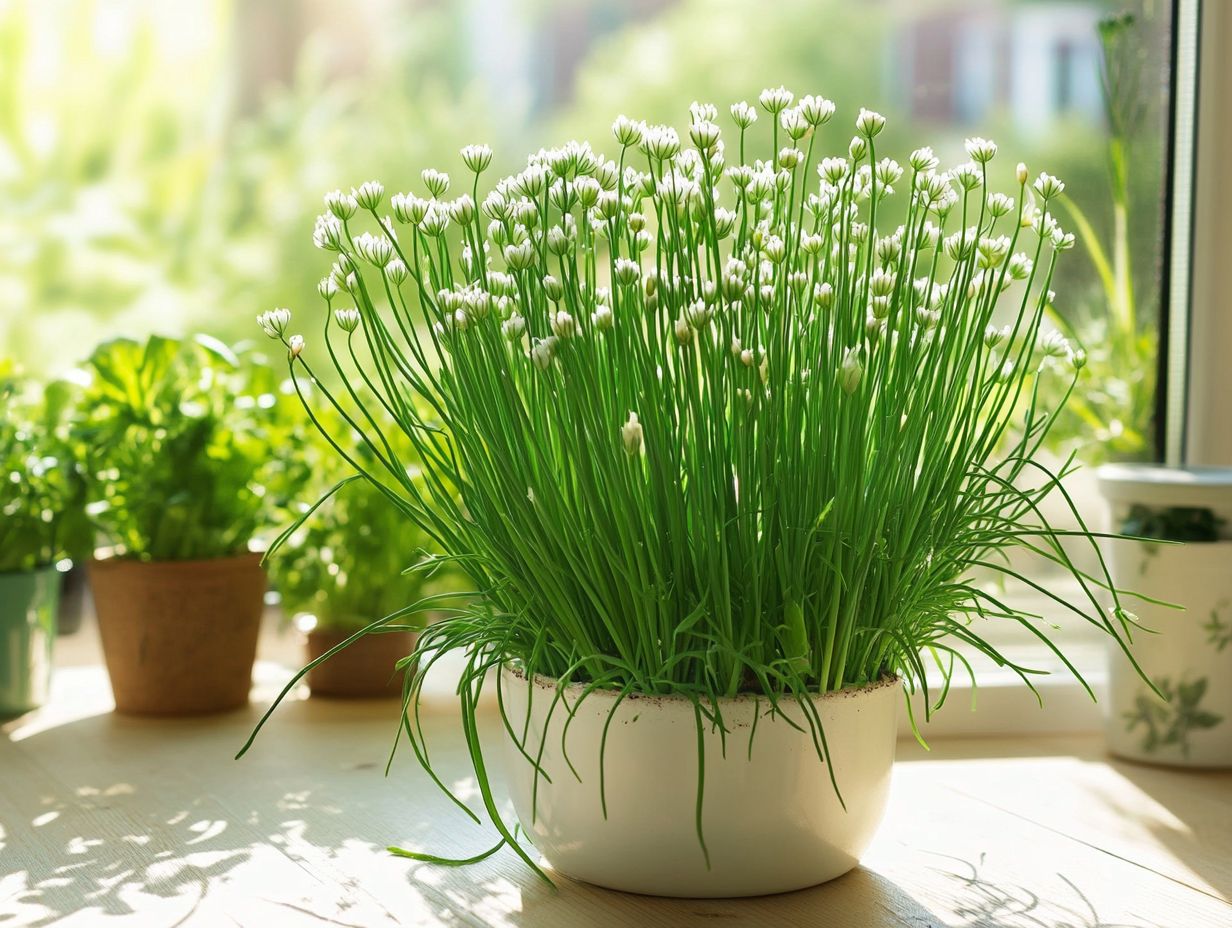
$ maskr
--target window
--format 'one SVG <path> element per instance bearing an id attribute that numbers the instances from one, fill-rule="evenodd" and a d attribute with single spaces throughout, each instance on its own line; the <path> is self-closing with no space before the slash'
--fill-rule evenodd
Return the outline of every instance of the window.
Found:
<path id="1" fill-rule="evenodd" d="M 750 99 L 770 83 L 831 96 L 848 115 L 865 103 L 887 114 L 890 140 L 923 139 L 952 161 L 970 134 L 996 138 L 1006 171 L 1018 159 L 1062 177 L 1098 248 L 1124 265 L 1133 282 L 1133 311 L 1151 336 L 1137 376 L 1113 378 L 1092 391 L 1082 416 L 1063 420 L 1057 455 L 1104 446 L 1117 456 L 1155 456 L 1155 348 L 1164 277 L 1166 162 L 1172 94 L 1173 8 L 1160 0 L 976 0 L 927 5 L 906 0 L 712 4 L 707 0 L 593 0 L 508 4 L 492 0 L 403 4 L 366 0 L 347 13 L 307 0 L 287 0 L 285 17 L 217 0 L 184 0 L 171 15 L 155 0 L 101 8 L 70 0 L 12 5 L 0 14 L 0 72 L 27 103 L 0 126 L 0 197 L 8 204 L 0 225 L 0 351 L 37 373 L 60 374 L 113 334 L 205 329 L 226 340 L 248 336 L 254 312 L 313 291 L 317 267 L 308 233 L 324 187 L 379 175 L 397 177 L 452 157 L 462 144 L 489 138 L 501 158 L 570 133 L 606 142 L 611 118 L 622 112 L 652 120 L 678 120 L 692 100 Z M 1067 255 L 1057 282 L 1057 326 L 1071 327 L 1095 358 L 1108 336 L 1108 294 L 1085 247 Z M 1097 638 L 1079 625 L 1064 632 L 1089 670 L 1101 664 Z M 1068 485 L 1087 513 L 1103 511 L 1087 470 Z M 1043 659 L 1029 636 L 1006 627 L 1002 641 L 1024 660 Z M 714 51 L 739 44 L 748 54 L 724 68 L 714 67 Z M 1131 162 L 1123 176 L 1109 171 L 1111 139 Z M 1127 12 L 1133 17 L 1111 40 L 1099 24 Z M 1045 602 L 1037 610 L 1061 625 L 1067 621 Z M 1195 409 L 1208 401 L 1191 390 Z"/>

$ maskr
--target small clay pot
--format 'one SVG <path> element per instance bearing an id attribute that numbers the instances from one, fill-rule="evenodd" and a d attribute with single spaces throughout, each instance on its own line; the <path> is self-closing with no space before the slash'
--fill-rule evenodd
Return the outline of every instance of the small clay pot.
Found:
<path id="1" fill-rule="evenodd" d="M 309 672 L 307 678 L 311 696 L 337 698 L 401 698 L 403 690 L 403 675 L 395 670 L 396 662 L 412 653 L 418 635 L 410 630 L 365 635 Z M 316 630 L 307 634 L 308 661 L 314 660 L 349 637 L 352 631 Z"/>
<path id="2" fill-rule="evenodd" d="M 91 565 L 90 576 L 103 649 L 118 712 L 147 715 L 187 715 L 227 711 L 247 705 L 267 582 L 257 553 L 208 560 L 147 562 L 123 559 L 94 560 Z"/>

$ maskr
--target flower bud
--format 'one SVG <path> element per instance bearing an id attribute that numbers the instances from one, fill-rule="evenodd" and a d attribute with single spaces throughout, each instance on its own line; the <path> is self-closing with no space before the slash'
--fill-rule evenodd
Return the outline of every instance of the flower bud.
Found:
<path id="1" fill-rule="evenodd" d="M 844 392 L 850 395 L 854 393 L 860 383 L 864 370 L 859 358 L 859 348 L 848 348 L 841 363 L 839 378 L 840 385 Z"/>
<path id="2" fill-rule="evenodd" d="M 487 144 L 472 144 L 461 148 L 461 156 L 466 167 L 476 174 L 480 174 L 489 167 L 493 154 L 492 150 Z"/>
<path id="3" fill-rule="evenodd" d="M 1058 358 L 1068 356 L 1070 350 L 1068 342 L 1062 334 L 1055 330 L 1049 330 L 1039 337 L 1036 347 L 1043 356 Z"/>
<path id="4" fill-rule="evenodd" d="M 289 350 L 291 358 L 298 358 L 302 352 L 305 343 L 303 336 L 298 334 L 291 336 L 288 342 Z"/>
<path id="5" fill-rule="evenodd" d="M 931 147 L 923 147 L 912 152 L 909 158 L 909 163 L 913 170 L 917 172 L 926 172 L 935 170 L 939 164 L 939 160 L 935 155 Z"/>
<path id="6" fill-rule="evenodd" d="M 424 234 L 433 237 L 439 237 L 447 230 L 450 220 L 448 211 L 431 203 L 419 227 Z"/>
<path id="7" fill-rule="evenodd" d="M 762 91 L 759 97 L 759 101 L 763 108 L 772 114 L 777 114 L 787 108 L 793 101 L 794 95 L 784 87 L 768 88 Z"/>
<path id="8" fill-rule="evenodd" d="M 551 275 L 545 275 L 542 281 L 543 289 L 548 298 L 554 302 L 559 302 L 563 297 L 563 286 L 559 280 Z"/>
<path id="9" fill-rule="evenodd" d="M 421 178 L 430 193 L 438 199 L 444 196 L 450 185 L 450 178 L 448 174 L 429 168 L 421 171 Z"/>
<path id="10" fill-rule="evenodd" d="M 803 156 L 799 149 L 792 147 L 785 147 L 780 150 L 777 159 L 777 163 L 780 168 L 790 171 L 795 169 L 799 164 Z"/>
<path id="11" fill-rule="evenodd" d="M 783 111 L 780 115 L 780 125 L 788 136 L 794 141 L 798 141 L 808 134 L 812 127 L 797 107 L 793 107 Z"/>
<path id="12" fill-rule="evenodd" d="M 598 331 L 606 331 L 611 329 L 614 324 L 614 318 L 611 308 L 605 305 L 600 305 L 592 312 L 591 317 L 592 324 Z"/>
<path id="13" fill-rule="evenodd" d="M 753 124 L 757 120 L 758 116 L 755 108 L 746 102 L 742 101 L 732 105 L 730 110 L 733 120 L 739 128 L 746 129 Z"/>
<path id="14" fill-rule="evenodd" d="M 1006 215 L 1014 209 L 1015 203 L 1014 199 L 1002 193 L 989 193 L 987 200 L 987 206 L 990 213 L 993 217 L 1000 217 Z"/>
<path id="15" fill-rule="evenodd" d="M 977 137 L 965 139 L 966 151 L 973 161 L 984 164 L 991 160 L 997 152 L 997 145 L 993 141 Z"/>
<path id="16" fill-rule="evenodd" d="M 571 338 L 576 334 L 577 328 L 577 324 L 571 314 L 564 310 L 560 310 L 553 315 L 550 322 L 553 333 L 559 338 L 564 339 Z"/>
<path id="17" fill-rule="evenodd" d="M 382 200 L 384 192 L 383 185 L 376 181 L 369 181 L 362 184 L 358 189 L 351 193 L 359 207 L 369 210 L 375 210 Z"/>
<path id="18" fill-rule="evenodd" d="M 463 194 L 449 204 L 449 211 L 453 220 L 461 225 L 468 225 L 475 217 L 475 202 L 469 194 Z"/>
<path id="19" fill-rule="evenodd" d="M 858 134 L 862 137 L 870 140 L 882 131 L 886 122 L 885 117 L 876 112 L 861 108 L 855 123 Z"/>
<path id="20" fill-rule="evenodd" d="M 547 370 L 551 364 L 553 359 L 556 340 L 552 338 L 535 341 L 530 353 L 532 361 L 539 370 Z"/>
<path id="21" fill-rule="evenodd" d="M 282 337 L 291 319 L 291 310 L 284 308 L 278 308 L 260 314 L 257 318 L 257 322 L 268 337 L 277 339 Z"/>
<path id="22" fill-rule="evenodd" d="M 317 217 L 313 232 L 313 243 L 318 248 L 331 251 L 339 251 L 341 247 L 343 232 L 341 221 L 335 216 L 331 214 L 323 214 Z"/>
<path id="23" fill-rule="evenodd" d="M 339 190 L 335 190 L 325 196 L 324 201 L 326 207 L 333 216 L 342 221 L 350 219 L 355 213 L 358 207 L 356 198 Z"/>
<path id="24" fill-rule="evenodd" d="M 689 130 L 690 137 L 696 147 L 702 151 L 708 151 L 717 143 L 720 137 L 719 127 L 712 122 L 706 121 L 693 123 Z"/>
<path id="25" fill-rule="evenodd" d="M 643 428 L 638 419 L 637 414 L 631 411 L 626 422 L 621 429 L 621 437 L 626 453 L 631 457 L 638 455 L 643 448 L 644 438 Z"/>
<path id="26" fill-rule="evenodd" d="M 985 330 L 983 341 L 985 346 L 990 349 L 995 348 L 1009 338 L 1010 334 L 1009 326 L 1005 326 L 1000 329 L 992 325 L 988 325 Z"/>
<path id="27" fill-rule="evenodd" d="M 674 327 L 674 333 L 676 340 L 682 347 L 687 346 L 693 341 L 693 329 L 686 318 L 681 317 L 675 320 Z"/>
<path id="28" fill-rule="evenodd" d="M 339 326 L 347 333 L 352 333 L 359 327 L 361 320 L 361 316 L 359 310 L 355 308 L 335 310 L 335 318 Z"/>
<path id="29" fill-rule="evenodd" d="M 642 140 L 644 132 L 644 125 L 621 114 L 613 124 L 612 131 L 617 141 L 625 148 L 638 145 Z"/>
<path id="30" fill-rule="evenodd" d="M 812 127 L 816 127 L 829 121 L 836 109 L 834 102 L 822 97 L 810 95 L 804 97 L 799 101 L 798 110 L 806 122 Z"/>
<path id="31" fill-rule="evenodd" d="M 614 275 L 618 283 L 624 286 L 630 286 L 636 284 L 640 277 L 640 266 L 635 262 L 626 258 L 618 258 L 615 263 L 615 270 Z"/>
<path id="32" fill-rule="evenodd" d="M 526 321 L 521 315 L 514 313 L 502 323 L 501 327 L 502 333 L 506 339 L 512 342 L 520 340 L 526 329 Z"/>
<path id="33" fill-rule="evenodd" d="M 1046 173 L 1040 173 L 1032 188 L 1046 201 L 1054 198 L 1060 195 L 1065 189 L 1065 184 L 1055 177 Z"/>
<path id="34" fill-rule="evenodd" d="M 506 247 L 503 253 L 508 266 L 513 270 L 517 271 L 524 270 L 532 266 L 535 258 L 534 252 L 530 242 L 526 241 L 518 245 L 511 245 Z"/>

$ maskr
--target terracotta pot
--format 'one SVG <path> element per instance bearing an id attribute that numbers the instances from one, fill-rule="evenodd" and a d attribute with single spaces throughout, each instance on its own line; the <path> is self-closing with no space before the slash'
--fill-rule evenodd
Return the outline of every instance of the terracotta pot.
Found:
<path id="1" fill-rule="evenodd" d="M 525 833 L 555 870 L 576 879 L 627 892 L 678 897 L 737 897 L 793 891 L 833 879 L 854 868 L 881 821 L 889 790 L 897 729 L 896 712 L 903 695 L 897 678 L 812 697 L 827 743 L 842 801 L 818 752 L 808 715 L 791 699 L 780 700 L 776 716 L 765 698 L 743 696 L 719 700 L 726 734 L 703 722 L 702 842 L 698 831 L 699 751 L 698 722 L 694 703 L 682 696 L 628 696 L 621 701 L 613 690 L 595 690 L 583 698 L 584 686 L 569 683 L 558 698 L 558 683 L 538 676 L 533 682 L 506 667 L 499 678 L 509 725 L 504 735 L 507 777 L 515 809 Z M 539 762 L 539 777 L 527 755 Z"/>
<path id="2" fill-rule="evenodd" d="M 105 658 L 118 712 L 153 715 L 186 715 L 231 710 L 247 704 L 267 582 L 257 553 L 199 561 L 142 562 L 123 559 L 96 560 L 91 564 L 90 577 Z"/>
<path id="3" fill-rule="evenodd" d="M 401 698 L 403 675 L 395 670 L 395 663 L 410 654 L 417 639 L 416 633 L 407 631 L 366 635 L 309 672 L 307 679 L 311 695 L 315 697 L 348 698 Z M 314 660 L 349 637 L 351 631 L 319 630 L 307 633 L 308 661 Z"/>
<path id="4" fill-rule="evenodd" d="M 34 571 L 14 573 L 0 573 L 0 719 L 15 716 L 37 708 L 46 701 L 50 685 L 53 641 L 56 633 L 56 614 L 60 575 L 53 566 Z"/>

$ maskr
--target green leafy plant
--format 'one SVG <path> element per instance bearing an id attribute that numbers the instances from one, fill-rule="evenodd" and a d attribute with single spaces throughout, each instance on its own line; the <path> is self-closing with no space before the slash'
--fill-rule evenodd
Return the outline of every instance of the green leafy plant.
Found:
<path id="1" fill-rule="evenodd" d="M 1031 683 L 1033 670 L 1005 658 L 984 633 L 990 623 L 1018 624 L 1060 655 L 1045 626 L 972 578 L 979 568 L 1037 589 L 1125 646 L 1134 618 L 1123 607 L 1089 531 L 1054 529 L 1040 507 L 1069 469 L 1054 472 L 1036 456 L 1058 412 L 1038 401 L 1040 382 L 1060 378 L 1066 395 L 1085 359 L 1043 323 L 1056 260 L 1074 241 L 1052 214 L 1062 181 L 994 165 L 995 143 L 968 139 L 970 161 L 944 172 L 930 148 L 916 149 L 903 167 L 878 149 L 884 117 L 862 109 L 850 129 L 828 128 L 834 104 L 778 88 L 762 92 L 758 107 L 738 102 L 726 143 L 715 106 L 694 104 L 686 133 L 621 117 L 612 128 L 620 153 L 612 160 L 577 141 L 530 156 L 526 169 L 479 193 L 493 153 L 484 145 L 463 148 L 464 193 L 447 200 L 451 177 L 431 168 L 420 175 L 425 193 L 386 194 L 376 181 L 327 196 L 313 239 L 338 260 L 318 288 L 327 307 L 318 343 L 292 333 L 287 309 L 265 313 L 260 325 L 286 346 L 292 378 L 320 382 L 317 363 L 335 368 L 342 387 L 313 396 L 360 434 L 376 465 L 350 462 L 465 568 L 483 598 L 452 610 L 424 633 L 408 666 L 404 734 L 430 771 L 412 706 L 436 657 L 462 651 L 461 714 L 484 805 L 504 841 L 534 866 L 496 810 L 477 733 L 476 706 L 489 672 L 504 665 L 621 694 L 670 694 L 693 701 L 700 725 L 723 725 L 718 698 L 746 692 L 801 704 L 822 757 L 826 739 L 807 696 L 899 675 L 933 709 L 943 704 L 951 673 L 969 669 L 962 642 Z M 1002 557 L 1015 550 L 1068 571 L 1084 591 L 1077 603 L 1054 595 Z M 384 410 L 423 463 L 426 482 L 413 482 L 375 414 Z M 1098 574 L 1077 569 L 1062 542 L 1073 538 L 1091 548 Z M 370 632 L 430 605 L 420 599 L 370 626 Z M 938 693 L 928 686 L 931 665 L 948 681 Z M 997 177 L 1012 184 L 1009 195 L 990 188 Z"/>
<path id="2" fill-rule="evenodd" d="M 279 457 L 294 448 L 294 434 L 286 415 L 288 403 L 275 376 L 249 358 L 243 362 L 232 349 L 206 336 L 183 340 L 153 336 L 143 343 L 123 338 L 99 345 L 83 368 L 86 378 L 72 435 L 87 474 L 89 511 L 103 539 L 121 556 L 150 560 L 204 559 L 239 554 L 274 518 L 281 501 L 276 491 L 293 492 L 298 488 L 287 478 L 298 466 Z"/>
<path id="3" fill-rule="evenodd" d="M 1144 52 L 1135 15 L 1122 14 L 1102 19 L 1098 28 L 1102 51 L 1101 90 L 1108 130 L 1106 151 L 1111 207 L 1111 231 L 1107 241 L 1084 211 L 1068 196 L 1060 200 L 1098 277 L 1102 301 L 1082 307 L 1090 312 L 1060 313 L 1049 307 L 1053 320 L 1086 348 L 1088 369 L 1082 389 L 1073 393 L 1052 437 L 1057 445 L 1079 445 L 1085 463 L 1098 463 L 1100 458 L 1129 459 L 1150 457 L 1152 450 L 1151 424 L 1154 411 L 1158 333 L 1153 307 L 1141 305 L 1133 266 L 1131 186 L 1137 137 L 1146 122 L 1141 82 Z"/>
<path id="4" fill-rule="evenodd" d="M 71 403 L 71 392 L 67 384 L 60 382 L 46 386 L 37 402 L 24 395 L 30 386 L 15 376 L 12 366 L 0 363 L 0 573 L 35 570 L 89 550 L 89 532 L 84 520 L 83 501 L 84 484 L 73 460 L 65 433 L 66 415 Z"/>
<path id="5" fill-rule="evenodd" d="M 328 494 L 321 507 L 306 508 L 268 551 L 266 563 L 287 615 L 306 613 L 314 617 L 316 629 L 356 631 L 431 592 L 460 587 L 456 568 L 441 565 L 433 554 L 434 540 L 386 499 L 385 492 L 351 473 L 345 463 L 323 438 L 306 442 L 300 456 L 312 474 L 310 489 L 319 494 Z M 347 451 L 370 472 L 378 465 L 365 446 L 352 442 Z M 408 477 L 426 492 L 424 477 L 408 447 L 401 458 L 409 469 Z M 329 421 L 331 433 L 345 438 L 347 428 L 339 417 L 321 409 L 316 415 Z"/>
<path id="6" fill-rule="evenodd" d="M 1185 757 L 1190 753 L 1190 732 L 1212 729 L 1223 722 L 1223 716 L 1199 708 L 1209 684 L 1206 678 L 1173 684 L 1167 677 L 1157 681 L 1158 692 L 1142 691 L 1135 697 L 1134 710 L 1124 714 L 1127 732 L 1143 727 L 1141 746 L 1149 754 L 1168 747 L 1178 747 Z"/>
<path id="7" fill-rule="evenodd" d="M 392 170 L 407 160 L 439 158 L 465 141 L 487 112 L 480 88 L 468 88 L 455 50 L 467 18 L 446 4 L 415 5 L 380 30 L 380 47 L 356 74 L 340 75 L 329 52 L 335 40 L 308 16 L 285 34 L 289 42 L 301 25 L 309 29 L 287 82 L 237 81 L 260 99 L 236 101 L 237 78 L 251 56 L 240 37 L 252 32 L 258 8 L 222 0 L 199 0 L 191 52 L 165 34 L 171 19 L 153 12 L 155 4 L 137 4 L 111 11 L 95 0 L 65 0 L 50 14 L 38 0 L 0 3 L 0 248 L 7 257 L 0 265 L 0 345 L 39 372 L 60 372 L 114 333 L 206 331 L 230 341 L 245 329 L 243 321 L 216 308 L 253 299 L 263 302 L 312 284 L 312 245 L 298 231 L 313 218 L 310 203 L 325 177 Z"/>

